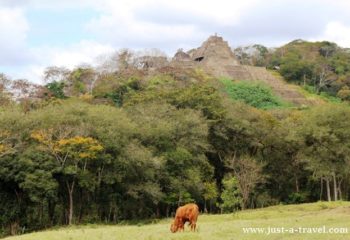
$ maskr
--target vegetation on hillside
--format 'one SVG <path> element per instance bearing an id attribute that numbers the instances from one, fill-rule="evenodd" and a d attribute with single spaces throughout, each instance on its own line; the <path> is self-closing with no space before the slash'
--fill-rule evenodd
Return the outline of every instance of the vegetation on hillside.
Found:
<path id="1" fill-rule="evenodd" d="M 348 102 L 350 98 L 350 53 L 349 49 L 339 47 L 334 43 L 326 41 L 318 42 L 310 42 L 302 40 L 295 40 L 281 47 L 274 49 L 268 49 L 261 45 L 255 45 L 248 47 L 240 47 L 235 50 L 235 54 L 240 60 L 244 64 L 259 66 L 263 66 L 276 70 L 288 81 L 305 86 L 311 86 L 317 94 L 324 93 L 341 99 Z"/>
<path id="2" fill-rule="evenodd" d="M 154 70 L 139 69 L 129 61 L 130 55 L 123 52 L 119 57 L 120 67 L 111 71 L 85 66 L 81 66 L 71 71 L 57 67 L 49 67 L 45 72 L 46 86 L 35 85 L 23 80 L 12 81 L 2 74 L 0 80 L 0 202 L 0 232 L 4 235 L 37 230 L 59 225 L 90 223 L 116 223 L 128 220 L 169 217 L 181 203 L 196 202 L 203 211 L 216 213 L 243 209 L 264 207 L 281 203 L 300 203 L 321 200 L 349 200 L 350 136 L 350 107 L 345 103 L 330 103 L 308 109 L 274 108 L 283 105 L 264 86 L 222 82 L 197 69 L 183 69 L 167 67 Z"/>
<path id="3" fill-rule="evenodd" d="M 267 109 L 282 107 L 286 107 L 289 105 L 284 102 L 272 92 L 271 88 L 262 84 L 257 82 L 255 83 L 244 82 L 244 81 L 239 82 L 235 82 L 229 79 L 221 79 L 221 82 L 225 85 L 225 90 L 229 96 L 231 98 L 238 101 L 242 101 L 247 104 L 256 108 L 268 110 Z"/>

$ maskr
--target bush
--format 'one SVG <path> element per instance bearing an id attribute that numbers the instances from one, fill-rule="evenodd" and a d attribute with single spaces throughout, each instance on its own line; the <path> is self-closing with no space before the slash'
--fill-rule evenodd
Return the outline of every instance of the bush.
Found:
<path id="1" fill-rule="evenodd" d="M 299 192 L 297 193 L 291 193 L 288 197 L 287 203 L 290 204 L 296 204 L 303 203 L 307 202 L 308 196 L 308 194 L 304 192 Z"/>

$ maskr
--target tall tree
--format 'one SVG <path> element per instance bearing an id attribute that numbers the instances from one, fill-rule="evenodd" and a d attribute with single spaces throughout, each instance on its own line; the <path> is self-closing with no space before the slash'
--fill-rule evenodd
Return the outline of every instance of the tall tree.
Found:
<path id="1" fill-rule="evenodd" d="M 69 132 L 62 132 L 62 129 L 58 129 L 59 133 L 49 130 L 39 130 L 31 134 L 31 137 L 41 143 L 46 149 L 56 159 L 58 167 L 58 173 L 62 174 L 63 180 L 66 186 L 69 201 L 68 214 L 68 223 L 69 225 L 73 223 L 74 204 L 73 196 L 76 185 L 80 179 L 78 178 L 87 174 L 89 162 L 96 158 L 97 154 L 103 150 L 103 148 L 98 141 L 90 137 L 77 136 L 69 137 Z M 68 137 L 61 137 L 66 136 Z"/>
<path id="2" fill-rule="evenodd" d="M 304 117 L 305 124 L 301 130 L 301 133 L 304 138 L 306 147 L 303 152 L 305 160 L 306 159 L 315 176 L 322 179 L 326 182 L 327 200 L 331 202 L 331 182 L 333 182 L 333 200 L 338 200 L 341 193 L 341 184 L 346 176 L 349 167 L 350 155 L 350 125 L 348 120 L 350 116 L 350 109 L 345 105 L 340 104 L 336 105 L 330 105 L 330 104 L 314 108 L 309 114 Z"/>

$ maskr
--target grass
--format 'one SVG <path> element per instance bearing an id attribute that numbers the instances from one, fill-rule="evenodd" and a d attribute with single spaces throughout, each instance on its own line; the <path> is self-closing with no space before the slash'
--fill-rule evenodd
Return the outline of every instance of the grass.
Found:
<path id="1" fill-rule="evenodd" d="M 287 107 L 289 107 L 292 105 L 287 103 L 273 93 L 272 89 L 266 85 L 258 82 L 233 81 L 229 79 L 222 79 L 220 80 L 224 87 L 226 92 L 231 99 L 245 102 L 245 103 L 254 107 L 267 110 L 268 109 Z"/>
<path id="2" fill-rule="evenodd" d="M 111 226 L 96 225 L 88 226 L 76 226 L 28 234 L 20 236 L 5 238 L 9 240 L 80 240 L 167 240 L 223 240 L 244 239 L 248 240 L 271 239 L 338 239 L 350 239 L 350 202 L 321 202 L 309 204 L 291 205 L 281 205 L 255 210 L 249 210 L 238 212 L 233 214 L 213 215 L 200 215 L 198 221 L 198 232 L 190 232 L 187 226 L 185 232 L 181 233 L 170 233 L 170 227 L 171 219 L 164 219 L 157 223 L 145 225 L 135 225 L 123 226 L 119 225 Z M 261 233 L 244 233 L 242 229 L 246 227 L 257 227 L 261 228 L 276 227 L 292 228 L 307 227 L 324 227 L 328 228 L 335 227 L 344 227 L 348 228 L 349 233 L 345 234 L 326 234 L 320 233 L 308 234 L 276 233 L 268 235 Z"/>
<path id="3" fill-rule="evenodd" d="M 278 78 L 282 79 L 288 86 L 295 89 L 300 93 L 308 100 L 315 103 L 316 104 L 322 104 L 326 102 L 338 103 L 342 102 L 340 98 L 336 97 L 330 95 L 325 92 L 321 92 L 320 94 L 317 93 L 314 86 L 309 85 L 305 85 L 305 86 L 289 83 L 285 80 L 283 78 L 278 71 L 270 70 L 268 70 L 271 74 Z"/>
<path id="4" fill-rule="evenodd" d="M 311 89 L 306 87 L 306 88 L 302 86 L 288 82 L 286 81 L 278 71 L 272 70 L 268 70 L 269 72 L 277 78 L 278 78 L 282 81 L 289 87 L 296 90 L 298 92 L 303 96 L 306 100 L 314 105 L 324 104 L 325 102 L 329 102 L 329 99 L 328 99 L 317 94 L 316 93 L 315 91 L 311 91 Z"/>
<path id="5" fill-rule="evenodd" d="M 322 92 L 318 94 L 317 93 L 314 87 L 309 85 L 305 85 L 307 86 L 303 86 L 302 89 L 308 93 L 310 95 L 315 95 L 324 100 L 327 102 L 337 103 L 341 103 L 343 101 L 340 98 L 333 96 L 330 95 L 325 92 Z"/>

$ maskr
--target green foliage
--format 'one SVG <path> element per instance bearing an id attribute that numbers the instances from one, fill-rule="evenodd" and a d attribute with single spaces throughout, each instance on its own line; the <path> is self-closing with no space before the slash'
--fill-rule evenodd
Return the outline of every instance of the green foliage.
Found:
<path id="1" fill-rule="evenodd" d="M 198 198 L 201 194 L 202 182 L 206 177 L 210 177 L 212 173 L 212 169 L 203 153 L 208 147 L 207 141 L 208 127 L 200 112 L 190 109 L 178 109 L 168 104 L 151 103 L 137 105 L 128 108 L 129 114 L 138 124 L 138 132 L 141 142 L 146 146 L 152 148 L 154 153 L 162 160 L 160 180 L 164 185 L 163 191 L 165 194 L 163 201 L 169 204 L 174 205 L 187 202 L 192 201 L 194 197 Z"/>
<path id="2" fill-rule="evenodd" d="M 184 108 L 191 108 L 202 111 L 203 115 L 210 119 L 217 119 L 222 117 L 225 111 L 222 106 L 221 100 L 217 90 L 210 86 L 192 85 L 186 88 L 176 91 L 174 91 L 171 95 L 170 103 L 177 107 Z"/>
<path id="3" fill-rule="evenodd" d="M 53 96 L 57 98 L 62 99 L 66 98 L 66 97 L 64 93 L 64 86 L 65 86 L 64 82 L 60 82 L 54 81 L 52 82 L 45 85 L 45 86 L 50 92 Z"/>
<path id="4" fill-rule="evenodd" d="M 344 93 L 344 95 L 340 95 L 343 93 L 340 93 L 337 97 L 330 95 L 329 94 L 325 92 L 317 93 L 317 91 L 315 87 L 314 86 L 306 85 L 302 87 L 304 88 L 303 89 L 307 91 L 307 92 L 318 96 L 322 99 L 328 102 L 336 103 L 340 103 L 342 99 L 341 96 L 345 97 L 344 98 L 343 100 L 347 99 L 346 98 L 346 92 L 342 92 Z"/>
<path id="5" fill-rule="evenodd" d="M 289 204 L 296 204 L 305 203 L 307 201 L 308 197 L 308 193 L 304 192 L 295 192 L 297 193 L 292 193 L 288 196 L 288 200 L 286 202 Z"/>
<path id="6" fill-rule="evenodd" d="M 99 80 L 96 87 L 94 88 L 93 95 L 97 97 L 102 97 L 110 99 L 114 102 L 116 106 L 121 107 L 124 103 L 126 96 L 135 92 L 141 90 L 142 86 L 140 81 L 138 77 L 125 78 L 122 76 L 106 75 L 108 76 L 103 76 L 103 78 Z"/>
<path id="7" fill-rule="evenodd" d="M 302 85 L 312 85 L 315 89 L 317 93 L 323 92 L 332 96 L 336 96 L 340 89 L 345 86 L 349 86 L 349 82 L 343 80 L 349 73 L 350 53 L 345 49 L 341 48 L 334 43 L 325 41 L 321 42 L 309 42 L 300 40 L 296 40 L 279 48 L 270 54 L 269 68 L 276 68 L 286 80 Z"/>
<path id="8" fill-rule="evenodd" d="M 189 108 L 201 111 L 206 118 L 211 119 L 217 119 L 221 118 L 224 114 L 225 110 L 222 105 L 222 100 L 217 89 L 209 85 L 193 84 L 188 85 L 190 86 L 182 87 L 174 87 L 169 89 L 165 88 L 152 88 L 145 91 L 135 92 L 129 95 L 125 103 L 126 106 L 130 105 L 134 105 L 146 102 L 166 102 L 178 108 Z"/>
<path id="9" fill-rule="evenodd" d="M 264 109 L 268 109 L 289 106 L 279 98 L 273 94 L 271 89 L 259 83 L 235 82 L 229 79 L 221 79 L 221 81 L 224 85 L 227 93 L 232 99 L 245 102 L 247 104 L 257 108 Z"/>
<path id="10" fill-rule="evenodd" d="M 337 98 L 338 97 L 344 101 L 350 101 L 350 90 L 348 86 L 345 86 L 340 90 L 339 91 L 337 94 Z"/>
<path id="11" fill-rule="evenodd" d="M 240 192 L 238 188 L 238 182 L 236 178 L 234 177 L 228 177 L 223 180 L 223 190 L 221 194 L 222 203 L 219 205 L 222 211 L 226 213 L 235 211 L 240 208 L 242 201 L 241 193 Z"/>
<path id="12" fill-rule="evenodd" d="M 314 172 L 315 175 L 326 177 L 332 177 L 332 174 L 344 174 L 344 170 L 346 172 L 348 167 L 346 163 L 349 161 L 350 151 L 350 126 L 349 121 L 345 120 L 350 117 L 350 108 L 343 104 L 327 104 L 329 105 L 320 106 L 311 110 L 308 115 L 304 117 L 305 123 L 301 129 L 301 135 L 303 136 L 306 145 L 303 151 L 304 156 L 310 167 Z"/>
<path id="13" fill-rule="evenodd" d="M 290 55 L 292 56 L 286 55 L 281 62 L 280 68 L 280 72 L 283 77 L 288 80 L 294 82 L 300 82 L 304 80 L 309 79 L 311 78 L 313 69 L 312 70 L 312 65 L 306 61 L 303 61 L 300 56 L 294 55 Z"/>
<path id="14" fill-rule="evenodd" d="M 205 182 L 204 185 L 204 191 L 203 196 L 205 200 L 210 200 L 214 199 L 218 196 L 218 192 L 217 187 L 215 182 Z"/>

